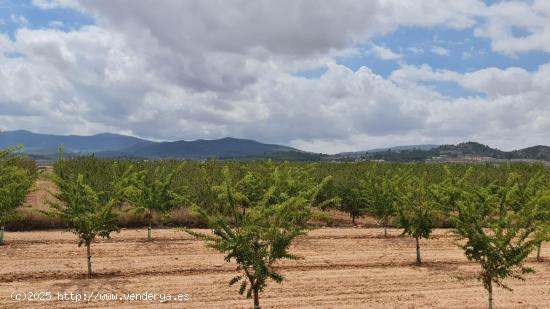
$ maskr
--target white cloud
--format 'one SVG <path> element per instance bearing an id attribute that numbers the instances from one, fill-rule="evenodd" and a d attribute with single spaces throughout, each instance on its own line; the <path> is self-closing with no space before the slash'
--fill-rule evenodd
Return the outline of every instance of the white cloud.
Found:
<path id="1" fill-rule="evenodd" d="M 536 0 L 534 1 L 506 1 L 498 2 L 490 6 L 483 14 L 485 18 L 482 23 L 476 26 L 474 33 L 477 37 L 487 38 L 491 40 L 491 48 L 495 51 L 506 54 L 512 55 L 537 50 L 550 52 L 550 2 L 546 0 Z M 527 35 L 516 35 L 514 30 L 520 30 Z"/>
<path id="2" fill-rule="evenodd" d="M 51 28 L 62 28 L 64 25 L 65 24 L 61 21 L 56 20 L 48 22 L 48 26 Z"/>
<path id="3" fill-rule="evenodd" d="M 407 50 L 415 54 L 422 54 L 424 53 L 424 49 L 416 47 L 411 47 L 407 48 Z"/>
<path id="4" fill-rule="evenodd" d="M 10 17 L 11 22 L 21 27 L 27 26 L 29 22 L 28 22 L 27 18 L 21 15 L 11 14 Z"/>
<path id="5" fill-rule="evenodd" d="M 547 142 L 550 125 L 550 107 L 546 104 L 549 94 L 550 64 L 532 73 L 520 68 L 488 68 L 464 74 L 452 71 L 434 70 L 428 66 L 403 66 L 386 79 L 365 68 L 354 71 L 335 63 L 335 57 L 356 55 L 357 46 L 375 36 L 382 36 L 402 26 L 429 27 L 439 25 L 461 29 L 473 27 L 479 36 L 489 36 L 495 49 L 506 51 L 513 47 L 500 43 L 504 13 L 479 1 L 338 1 L 279 1 L 275 7 L 270 1 L 239 2 L 213 1 L 157 1 L 153 10 L 150 2 L 106 1 L 87 1 L 79 3 L 41 0 L 33 3 L 45 9 L 69 5 L 94 16 L 98 24 L 65 32 L 53 29 L 19 29 L 12 40 L 0 34 L 0 122 L 7 129 L 24 128 L 43 132 L 88 134 L 105 131 L 130 133 L 139 136 L 158 139 L 191 139 L 229 136 L 253 138 L 268 142 L 286 143 L 308 150 L 332 152 L 401 144 L 442 143 L 476 140 L 505 148 L 525 146 Z M 424 81 L 445 81 L 457 83 L 466 89 L 483 95 L 460 98 L 447 97 L 424 85 Z M 327 72 L 318 79 L 293 77 L 287 72 L 327 66 Z M 401 55 L 385 47 L 374 45 L 370 51 L 384 59 L 400 59 Z M 19 53 L 22 57 L 6 57 L 7 51 Z M 539 2 L 525 7 L 530 10 L 544 4 Z M 411 47 L 407 51 L 419 54 L 420 47 Z M 488 20 L 480 24 L 475 20 L 486 15 Z M 533 29 L 543 28 L 535 19 Z"/>
<path id="6" fill-rule="evenodd" d="M 392 60 L 401 59 L 403 55 L 394 52 L 390 49 L 378 45 L 374 45 L 369 49 L 370 53 L 374 54 L 374 55 L 383 60 Z"/>
<path id="7" fill-rule="evenodd" d="M 79 7 L 78 3 L 74 0 L 32 0 L 33 5 L 42 9 L 53 9 L 62 7 L 65 8 L 77 8 Z"/>
<path id="8" fill-rule="evenodd" d="M 448 56 L 450 53 L 451 52 L 447 49 L 443 47 L 439 46 L 434 46 L 431 48 L 431 52 L 438 55 L 443 56 Z"/>

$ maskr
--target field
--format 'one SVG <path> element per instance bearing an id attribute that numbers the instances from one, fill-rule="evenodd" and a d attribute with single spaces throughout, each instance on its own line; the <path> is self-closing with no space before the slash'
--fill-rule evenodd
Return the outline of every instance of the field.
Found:
<path id="1" fill-rule="evenodd" d="M 223 256 L 177 229 L 154 230 L 154 242 L 145 242 L 146 230 L 125 229 L 108 240 L 101 240 L 92 246 L 93 260 L 96 278 L 86 279 L 85 249 L 77 247 L 75 234 L 62 231 L 9 232 L 5 246 L 0 247 L 0 308 L 38 308 L 93 307 L 98 308 L 115 305 L 136 308 L 156 308 L 160 301 L 85 301 L 58 300 L 57 292 L 94 293 L 118 293 L 119 297 L 124 293 L 187 293 L 190 297 L 187 302 L 172 301 L 162 302 L 165 308 L 250 308 L 250 301 L 239 295 L 236 286 L 228 287 L 228 281 L 234 274 L 234 264 L 224 262 Z M 380 237 L 382 230 L 373 228 L 324 228 L 312 231 L 307 236 L 298 238 L 290 251 L 302 256 L 303 260 L 282 262 L 279 266 L 287 280 L 284 286 L 271 282 L 262 296 L 262 308 L 484 308 L 486 304 L 486 293 L 475 277 L 478 266 L 467 261 L 448 230 L 439 229 L 434 232 L 432 239 L 422 241 L 423 266 L 415 266 L 414 239 L 399 236 L 399 230 L 392 229 L 387 239 Z M 530 256 L 527 264 L 535 269 L 537 273 L 526 276 L 528 281 L 506 280 L 515 292 L 495 289 L 495 308 L 548 308 L 550 301 L 550 246 L 546 244 L 542 251 L 545 261 L 537 264 Z M 13 291 L 52 292 L 52 301 L 12 301 L 9 296 Z"/>
<path id="2" fill-rule="evenodd" d="M 549 244 L 550 171 L 539 165 L 482 166 L 360 163 L 354 164 L 313 164 L 305 163 L 209 161 L 204 162 L 101 160 L 91 157 L 58 161 L 52 170 L 37 174 L 30 162 L 18 161 L 4 173 L 4 189 L 0 218 L 7 229 L 4 245 L 0 247 L 0 308 L 124 307 L 221 308 L 250 308 L 252 301 L 237 293 L 241 282 L 234 286 L 227 284 L 237 275 L 253 286 L 255 302 L 265 308 L 486 308 L 488 294 L 477 278 L 483 265 L 487 288 L 494 286 L 494 304 L 496 308 L 547 308 L 550 303 L 550 248 Z M 209 240 L 216 250 L 174 226 L 210 227 L 199 231 L 219 235 Z M 529 271 L 521 266 L 526 256 L 525 265 L 537 271 L 525 276 L 526 281 L 497 280 Z M 469 238 L 465 249 L 459 248 L 459 241 L 447 226 Z M 533 249 L 542 243 L 542 261 L 537 262 Z M 153 227 L 153 241 L 148 241 L 145 226 Z M 514 288 L 514 293 L 497 287 L 502 283 Z M 46 200 L 60 202 L 49 210 Z M 415 249 L 420 241 L 422 262 Z M 60 229 L 69 226 L 80 235 Z M 387 239 L 381 226 L 390 227 Z M 286 278 L 281 285 L 273 281 L 280 281 L 279 273 Z M 92 266 L 86 263 L 86 256 L 92 256 Z M 306 236 L 299 232 L 313 228 Z M 468 262 L 465 254 L 477 262 Z M 287 260 L 296 255 L 303 259 Z M 110 239 L 99 239 L 110 234 Z"/>

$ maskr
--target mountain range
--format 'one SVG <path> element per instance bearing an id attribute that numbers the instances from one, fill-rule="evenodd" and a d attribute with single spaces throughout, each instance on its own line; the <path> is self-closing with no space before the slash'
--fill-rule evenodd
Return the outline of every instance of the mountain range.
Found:
<path id="1" fill-rule="evenodd" d="M 383 151 L 372 151 L 363 153 L 362 158 L 374 160 L 380 160 L 404 162 L 423 161 L 435 159 L 444 161 L 457 159 L 465 161 L 475 161 L 479 159 L 486 158 L 505 160 L 533 160 L 550 161 L 550 146 L 539 145 L 518 150 L 508 151 L 504 151 L 475 142 L 467 142 L 454 145 L 442 145 L 435 147 L 427 147 L 423 150 L 421 147 L 389 148 Z"/>
<path id="2" fill-rule="evenodd" d="M 430 160 L 434 158 L 472 158 L 481 157 L 507 160 L 514 159 L 521 159 L 550 161 L 550 147 L 540 145 L 512 151 L 504 151 L 474 142 L 468 142 L 455 145 L 435 145 L 431 144 L 398 146 L 387 148 L 381 148 L 355 152 L 345 152 L 334 155 L 317 154 L 303 151 L 292 147 L 274 144 L 268 144 L 248 139 L 241 139 L 229 137 L 212 140 L 201 139 L 192 141 L 157 142 L 119 134 L 105 133 L 89 136 L 41 134 L 23 130 L 0 132 L 0 149 L 22 143 L 24 147 L 23 152 L 37 159 L 51 160 L 56 158 L 59 147 L 63 146 L 65 153 L 69 155 L 79 155 L 94 154 L 99 157 L 111 157 L 146 159 L 163 159 L 167 158 L 200 160 L 209 158 L 250 160 L 255 159 L 267 159 L 297 161 L 341 161 L 362 159 L 369 160 L 380 160 L 406 162 Z"/>
<path id="3" fill-rule="evenodd" d="M 267 144 L 248 139 L 226 138 L 214 140 L 206 140 L 163 142 L 156 142 L 129 136 L 108 133 L 104 133 L 90 136 L 39 134 L 24 130 L 0 132 L 0 149 L 18 144 L 25 146 L 22 152 L 43 159 L 56 158 L 59 147 L 63 146 L 65 153 L 81 155 L 94 153 L 97 157 L 119 157 L 148 159 L 163 158 L 192 159 L 223 158 L 232 158 L 252 156 L 262 156 L 282 152 L 301 152 L 293 147 L 271 144 Z"/>

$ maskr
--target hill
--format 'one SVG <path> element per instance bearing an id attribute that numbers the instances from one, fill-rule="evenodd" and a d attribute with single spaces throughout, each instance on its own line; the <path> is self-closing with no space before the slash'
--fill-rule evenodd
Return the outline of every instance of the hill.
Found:
<path id="1" fill-rule="evenodd" d="M 15 131 L 0 132 L 0 149 L 17 144 L 21 144 L 25 147 L 23 152 L 36 155 L 49 155 L 57 152 L 59 147 L 63 146 L 66 152 L 71 153 L 90 153 L 104 151 L 112 151 L 150 144 L 153 142 L 134 137 L 109 133 L 105 133 L 89 136 L 40 134 L 24 130 L 19 130 Z"/>
<path id="2" fill-rule="evenodd" d="M 498 160 L 537 160 L 550 161 L 550 147 L 541 145 L 513 151 L 504 151 L 475 142 L 467 142 L 454 145 L 443 145 L 433 148 L 422 149 L 414 147 L 394 148 L 383 149 L 365 153 L 361 155 L 346 155 L 342 154 L 332 157 L 332 159 L 345 161 L 348 160 L 355 160 L 358 158 L 368 160 L 381 160 L 393 162 L 422 162 L 426 161 L 437 162 L 486 162 L 491 159 Z"/>
<path id="3" fill-rule="evenodd" d="M 29 154 L 31 158 L 47 161 L 56 159 L 59 146 L 63 145 L 65 152 L 69 156 L 95 153 L 98 157 L 111 158 L 148 159 L 162 159 L 167 158 L 201 160 L 210 158 L 248 160 L 259 160 L 266 159 L 292 161 L 344 161 L 367 160 L 381 160 L 393 162 L 485 162 L 489 159 L 502 160 L 537 160 L 550 161 L 550 147 L 541 145 L 526 148 L 512 151 L 504 151 L 475 142 L 460 143 L 455 145 L 412 145 L 375 149 L 367 151 L 347 152 L 334 155 L 327 155 L 305 152 L 291 147 L 274 144 L 269 144 L 247 139 L 241 139 L 229 137 L 213 140 L 206 140 L 202 139 L 191 141 L 155 142 L 134 137 L 109 133 L 105 133 L 89 136 L 40 134 L 23 130 L 0 132 L 0 149 L 20 143 L 25 146 L 24 152 Z"/>
<path id="4" fill-rule="evenodd" d="M 510 154 L 512 158 L 520 158 L 538 160 L 549 160 L 550 162 L 550 147 L 548 146 L 538 145 L 539 146 L 535 146 L 513 151 Z"/>
<path id="5" fill-rule="evenodd" d="M 296 151 L 298 150 L 290 147 L 272 144 L 266 144 L 252 140 L 226 137 L 221 139 L 211 140 L 181 141 L 157 143 L 133 147 L 120 152 L 139 157 L 152 158 L 168 158 L 191 159 L 224 158 L 230 158 L 270 154 L 275 152 L 288 151 Z"/>
<path id="6" fill-rule="evenodd" d="M 418 145 L 408 145 L 396 146 L 384 148 L 380 148 L 370 149 L 365 151 L 343 152 L 338 154 L 341 155 L 364 155 L 365 153 L 369 153 L 382 152 L 390 150 L 392 151 L 411 150 L 430 150 L 434 148 L 436 148 L 440 145 L 430 144 L 422 144 Z"/>
<path id="7" fill-rule="evenodd" d="M 0 132 L 0 149 L 17 144 L 21 144 L 25 147 L 23 151 L 32 157 L 41 160 L 56 159 L 59 146 L 63 146 L 67 155 L 95 154 L 99 157 L 112 158 L 146 159 L 165 158 L 190 159 L 225 158 L 237 158 L 244 157 L 248 159 L 269 158 L 286 158 L 290 160 L 304 160 L 311 157 L 306 153 L 291 147 L 273 144 L 268 144 L 246 139 L 239 139 L 230 137 L 214 140 L 206 140 L 163 142 L 155 142 L 134 137 L 108 133 L 104 133 L 91 136 L 39 134 L 24 130 Z M 293 153 L 287 155 L 289 151 Z"/>

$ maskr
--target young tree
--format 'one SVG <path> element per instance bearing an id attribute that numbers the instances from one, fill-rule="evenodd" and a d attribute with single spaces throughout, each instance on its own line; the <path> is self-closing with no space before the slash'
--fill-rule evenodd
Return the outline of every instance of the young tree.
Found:
<path id="1" fill-rule="evenodd" d="M 466 242 L 461 246 L 469 260 L 479 263 L 482 269 L 478 277 L 483 284 L 488 293 L 488 308 L 493 308 L 493 284 L 511 290 L 501 281 L 508 277 L 523 279 L 523 275 L 533 271 L 522 264 L 537 243 L 537 239 L 531 237 L 537 228 L 535 203 L 518 203 L 518 198 L 522 193 L 516 175 L 511 175 L 505 185 L 492 184 L 486 187 L 470 187 L 461 200 L 457 205 L 457 212 L 453 219 L 455 227 L 455 233 Z"/>
<path id="2" fill-rule="evenodd" d="M 397 176 L 393 176 L 386 174 L 381 177 L 376 177 L 373 172 L 370 172 L 366 180 L 362 184 L 363 192 L 366 198 L 366 202 L 368 206 L 366 210 L 378 220 L 384 229 L 384 237 L 387 237 L 387 228 L 391 219 L 396 213 L 395 205 L 399 196 L 397 190 L 400 180 Z"/>
<path id="3" fill-rule="evenodd" d="M 87 250 L 87 258 L 88 276 L 92 276 L 91 245 L 95 240 L 97 236 L 104 238 L 109 238 L 111 233 L 115 231 L 119 231 L 117 224 L 117 217 L 112 212 L 113 207 L 116 203 L 116 199 L 112 198 L 107 204 L 101 204 L 98 195 L 85 181 L 82 174 L 68 176 L 66 180 L 56 175 L 52 176 L 53 181 L 57 186 L 60 192 L 54 193 L 49 193 L 55 197 L 57 201 L 48 201 L 50 209 L 46 214 L 60 219 L 66 223 L 70 230 L 77 234 L 79 238 L 78 247 L 85 245 Z"/>
<path id="4" fill-rule="evenodd" d="M 415 176 L 407 179 L 401 186 L 401 193 L 397 202 L 397 207 L 399 226 L 404 229 L 403 234 L 407 234 L 414 238 L 416 242 L 416 263 L 421 265 L 420 238 L 429 238 L 433 228 L 434 219 L 437 213 L 437 209 L 432 199 L 432 194 L 429 188 L 425 177 L 421 178 Z"/>
<path id="5" fill-rule="evenodd" d="M 230 281 L 230 285 L 241 282 L 239 291 L 242 295 L 246 292 L 247 298 L 253 298 L 254 309 L 260 309 L 259 296 L 266 286 L 269 279 L 279 283 L 283 282 L 283 276 L 277 272 L 274 266 L 275 262 L 282 259 L 294 259 L 299 258 L 289 253 L 288 248 L 296 237 L 305 233 L 307 229 L 307 222 L 311 214 L 310 200 L 312 195 L 323 188 L 317 187 L 314 192 L 308 189 L 301 191 L 295 191 L 294 181 L 281 179 L 281 175 L 291 175 L 286 168 L 279 169 L 275 168 L 270 175 L 265 176 L 274 181 L 268 181 L 271 185 L 262 192 L 262 198 L 245 212 L 242 211 L 238 196 L 244 194 L 237 191 L 233 185 L 228 169 L 224 170 L 224 185 L 225 210 L 213 215 L 208 215 L 202 212 L 207 218 L 214 235 L 208 235 L 185 230 L 198 239 L 206 240 L 209 246 L 225 254 L 225 260 L 229 262 L 234 259 L 238 265 L 236 269 L 240 274 L 235 277 Z"/>
<path id="6" fill-rule="evenodd" d="M 536 218 L 537 222 L 537 228 L 535 232 L 535 236 L 537 240 L 537 244 L 536 261 L 542 261 L 541 254 L 541 247 L 544 242 L 550 241 L 550 198 L 547 196 L 544 200 L 540 201 L 539 207 L 542 207 L 538 211 Z"/>
<path id="7" fill-rule="evenodd" d="M 367 203 L 362 191 L 360 188 L 344 185 L 339 188 L 340 202 L 340 208 L 345 212 L 349 214 L 352 219 L 352 224 L 355 225 L 355 220 L 356 218 L 364 215 L 367 211 Z"/>
<path id="8" fill-rule="evenodd" d="M 112 172 L 107 184 L 109 190 L 105 192 L 99 192 L 90 185 L 84 175 L 79 173 L 67 173 L 63 164 L 59 166 L 55 174 L 51 176 L 58 189 L 56 192 L 49 192 L 57 201 L 47 201 L 50 207 L 49 211 L 45 212 L 48 216 L 59 218 L 67 224 L 68 228 L 78 235 L 79 239 L 78 246 L 86 245 L 87 257 L 88 276 L 92 276 L 91 245 L 97 237 L 109 238 L 111 233 L 119 230 L 117 223 L 117 216 L 112 212 L 113 208 L 118 207 L 129 198 L 129 185 L 134 177 L 133 166 L 128 166 L 121 172 L 116 172 L 118 166 L 115 162 L 111 167 Z M 97 182 L 94 178 L 94 173 L 102 172 L 94 169 L 88 178 Z M 62 157 L 59 161 L 64 161 Z"/>
<path id="9" fill-rule="evenodd" d="M 534 209 L 535 215 L 536 228 L 534 236 L 537 241 L 536 248 L 537 246 L 536 259 L 538 262 L 542 261 L 541 254 L 541 248 L 543 243 L 550 240 L 550 188 L 547 187 L 546 178 L 542 173 L 530 179 L 527 188 L 527 193 L 528 201 Z"/>
<path id="10" fill-rule="evenodd" d="M 5 150 L 0 150 L 0 245 L 4 245 L 4 226 L 12 215 L 16 208 L 20 206 L 24 201 L 34 181 L 34 177 L 26 170 L 17 166 L 15 163 L 14 158 L 10 158 L 11 153 L 21 147 L 13 147 Z"/>
<path id="11" fill-rule="evenodd" d="M 172 209 L 184 203 L 185 199 L 179 190 L 173 189 L 173 178 L 180 168 L 176 168 L 174 171 L 168 172 L 164 167 L 158 166 L 150 173 L 144 172 L 139 175 L 131 188 L 129 195 L 129 199 L 135 213 L 142 215 L 147 220 L 148 228 L 147 241 L 151 240 L 152 221 L 154 213 L 161 214 L 166 214 Z"/>

